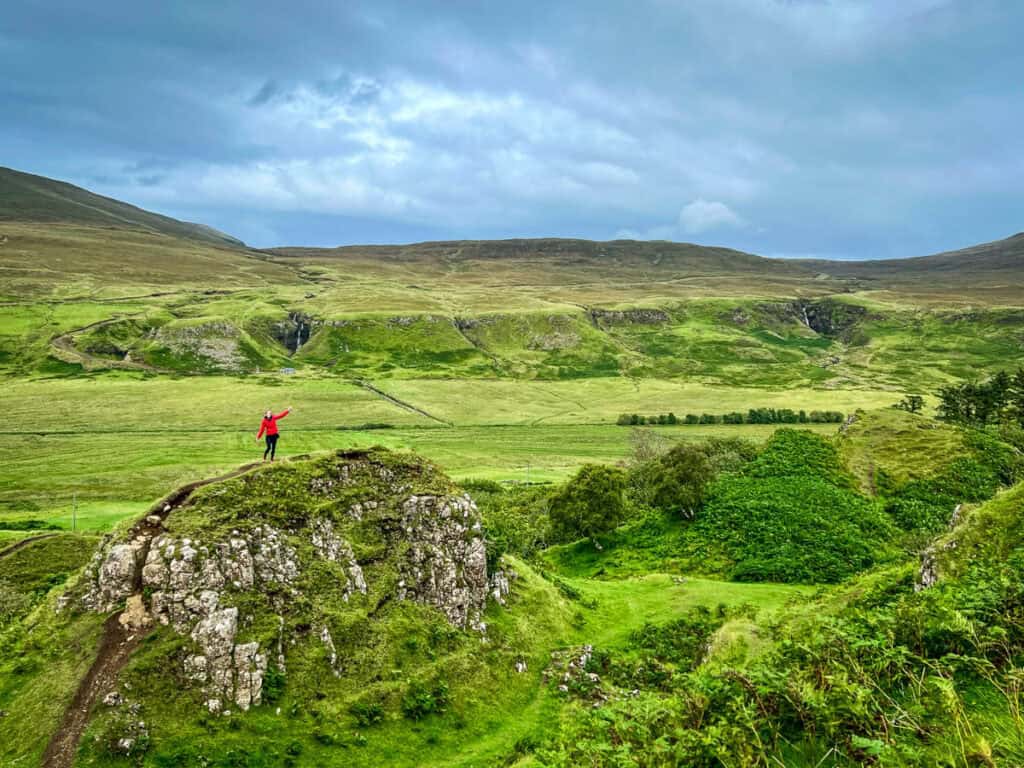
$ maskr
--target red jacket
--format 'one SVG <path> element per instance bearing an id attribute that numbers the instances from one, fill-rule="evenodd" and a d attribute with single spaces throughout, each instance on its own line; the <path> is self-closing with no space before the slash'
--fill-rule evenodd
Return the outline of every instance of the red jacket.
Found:
<path id="1" fill-rule="evenodd" d="M 268 418 L 264 416 L 257 437 L 258 440 L 265 433 L 269 436 L 278 434 L 277 420 L 286 417 L 289 412 L 287 410 L 276 415 L 274 415 Z"/>

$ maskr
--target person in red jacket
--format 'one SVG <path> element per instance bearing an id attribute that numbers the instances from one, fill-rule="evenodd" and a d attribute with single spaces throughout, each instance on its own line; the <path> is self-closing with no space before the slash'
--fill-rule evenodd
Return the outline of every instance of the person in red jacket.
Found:
<path id="1" fill-rule="evenodd" d="M 285 417 L 291 412 L 292 408 L 288 407 L 282 412 L 275 415 L 269 409 L 265 413 L 256 439 L 257 443 L 263 435 L 266 434 L 266 448 L 262 459 L 266 461 L 269 453 L 270 460 L 273 461 L 275 457 L 276 447 L 279 435 L 277 425 L 277 421 Z"/>

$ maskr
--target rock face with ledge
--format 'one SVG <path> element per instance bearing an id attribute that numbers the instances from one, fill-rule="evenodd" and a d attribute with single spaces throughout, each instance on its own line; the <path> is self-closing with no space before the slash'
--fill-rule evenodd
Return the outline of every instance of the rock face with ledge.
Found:
<path id="1" fill-rule="evenodd" d="M 488 592 L 486 554 L 477 508 L 468 495 L 460 497 L 413 496 L 404 501 L 402 524 L 409 542 L 409 555 L 403 565 L 398 595 L 399 599 L 413 599 L 439 608 L 453 625 L 483 630 L 482 617 Z"/>
<path id="2" fill-rule="evenodd" d="M 489 578 L 479 512 L 472 500 L 431 464 L 415 457 L 374 449 L 269 466 L 238 478 L 199 489 L 160 525 L 139 528 L 130 540 L 105 539 L 67 605 L 103 614 L 119 608 L 130 598 L 140 624 L 182 639 L 169 644 L 168 665 L 211 713 L 260 705 L 268 675 L 284 676 L 289 654 L 321 653 L 323 666 L 338 677 L 347 666 L 346 649 L 357 643 L 372 643 L 376 625 L 411 604 L 460 630 L 485 632 L 484 614 L 490 593 L 502 605 L 510 587 L 507 577 Z"/>

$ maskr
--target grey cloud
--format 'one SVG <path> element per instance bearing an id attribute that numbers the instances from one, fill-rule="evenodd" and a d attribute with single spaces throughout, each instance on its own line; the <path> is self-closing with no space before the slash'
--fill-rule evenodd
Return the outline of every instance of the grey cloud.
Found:
<path id="1" fill-rule="evenodd" d="M 997 237 L 1021 229 L 1024 98 L 1019 88 L 1024 56 L 1014 31 L 1024 22 L 1024 7 L 999 0 L 725 0 L 539 3 L 363 2 L 185 2 L 161 5 L 142 15 L 126 0 L 96 3 L 9 0 L 0 29 L 0 97 L 6 114 L 0 130 L 3 163 L 99 186 L 99 191 L 234 231 L 260 245 L 370 240 L 521 235 L 613 236 L 620 228 L 642 236 L 699 237 L 760 252 L 893 256 Z M 681 209 L 705 200 L 704 219 L 679 220 Z M 734 226 L 724 210 L 749 226 Z"/>

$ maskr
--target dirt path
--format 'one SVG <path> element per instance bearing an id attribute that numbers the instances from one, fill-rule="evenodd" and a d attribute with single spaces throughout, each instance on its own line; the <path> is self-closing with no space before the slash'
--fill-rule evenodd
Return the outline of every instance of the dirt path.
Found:
<path id="1" fill-rule="evenodd" d="M 144 363 L 98 357 L 77 348 L 74 343 L 74 336 L 83 332 L 115 323 L 134 315 L 125 315 L 94 322 L 59 335 L 50 340 L 51 346 L 79 360 L 84 367 L 97 367 L 114 368 L 130 370 L 142 370 L 150 372 L 169 372 Z"/>
<path id="2" fill-rule="evenodd" d="M 359 379 L 353 379 L 352 382 L 372 393 L 403 409 L 423 416 L 434 421 L 450 427 L 455 425 L 451 422 L 433 415 L 422 409 L 405 401 L 399 399 L 376 387 L 367 380 Z"/>
<path id="3" fill-rule="evenodd" d="M 44 753 L 42 768 L 72 768 L 81 737 L 89 721 L 90 714 L 97 701 L 116 687 L 117 676 L 144 635 L 121 622 L 124 611 L 120 609 L 105 620 L 103 633 L 95 660 L 80 684 L 56 731 L 51 738 Z M 134 525 L 128 535 L 129 539 L 141 537 L 146 541 L 138 561 L 144 562 L 148 551 L 149 543 L 161 528 L 164 520 L 174 511 L 186 503 L 192 492 L 201 487 L 237 477 L 259 466 L 258 462 L 244 465 L 226 474 L 189 483 L 177 489 L 154 505 L 146 515 Z M 135 579 L 133 598 L 142 593 L 141 567 Z"/>
<path id="4" fill-rule="evenodd" d="M 70 705 L 63 716 L 60 726 L 48 744 L 42 762 L 42 768 L 69 768 L 73 766 L 80 739 L 88 723 L 91 710 L 96 701 L 107 692 L 114 690 L 118 673 L 123 667 L 140 640 L 138 634 L 132 634 L 120 623 L 121 611 L 112 615 L 105 621 L 103 633 L 96 660 L 82 680 Z"/>
<path id="5" fill-rule="evenodd" d="M 0 550 L 0 559 L 3 559 L 21 549 L 42 540 L 50 538 L 57 535 L 57 532 L 28 537 L 12 544 Z"/>

